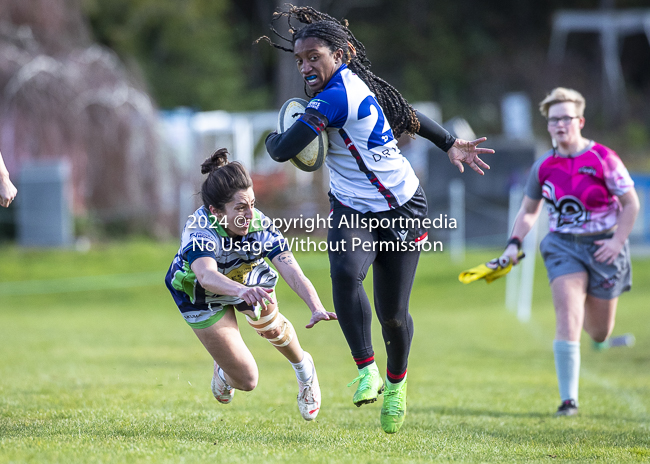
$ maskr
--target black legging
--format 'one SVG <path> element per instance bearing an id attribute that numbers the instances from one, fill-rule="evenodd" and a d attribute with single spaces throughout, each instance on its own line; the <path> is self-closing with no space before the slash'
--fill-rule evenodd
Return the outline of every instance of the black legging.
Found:
<path id="1" fill-rule="evenodd" d="M 375 243 L 380 239 L 380 229 L 371 230 L 360 228 L 333 227 L 328 232 L 330 268 L 331 274 L 334 306 L 341 328 L 355 359 L 366 359 L 374 355 L 371 338 L 371 323 L 372 315 L 371 306 L 362 283 L 370 266 L 373 265 L 373 279 L 375 310 L 381 326 L 387 353 L 387 370 L 392 374 L 398 376 L 406 371 L 413 333 L 413 320 L 408 311 L 410 294 L 412 288 L 420 252 L 416 251 L 379 251 L 378 247 L 373 251 L 364 251 L 359 245 L 353 250 L 351 245 L 354 237 L 364 242 Z M 333 213 L 333 224 L 339 224 L 340 215 L 350 216 L 358 214 L 362 217 L 370 217 L 373 213 L 363 215 L 336 202 Z M 340 252 L 343 239 L 347 250 Z M 335 251 L 337 246 L 338 241 L 339 251 Z"/>

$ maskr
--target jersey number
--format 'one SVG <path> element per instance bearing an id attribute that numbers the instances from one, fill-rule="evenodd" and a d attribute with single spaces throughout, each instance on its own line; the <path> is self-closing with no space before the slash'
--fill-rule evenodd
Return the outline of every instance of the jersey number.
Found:
<path id="1" fill-rule="evenodd" d="M 372 96 L 367 96 L 361 103 L 358 110 L 358 119 L 360 120 L 372 115 L 371 114 L 371 107 L 375 107 L 378 117 L 377 121 L 371 133 L 367 143 L 368 149 L 371 149 L 379 146 L 383 146 L 389 141 L 393 140 L 393 135 L 390 126 L 387 131 L 382 133 L 385 122 L 383 111 L 377 102 Z"/>

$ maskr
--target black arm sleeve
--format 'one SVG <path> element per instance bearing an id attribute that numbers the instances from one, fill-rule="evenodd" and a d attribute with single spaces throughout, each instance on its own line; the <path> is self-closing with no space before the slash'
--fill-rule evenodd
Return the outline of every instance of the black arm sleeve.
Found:
<path id="1" fill-rule="evenodd" d="M 445 129 L 437 123 L 420 112 L 415 112 L 420 123 L 420 127 L 418 134 L 434 143 L 437 147 L 446 152 L 452 147 L 456 139 Z"/>
<path id="2" fill-rule="evenodd" d="M 318 131 L 323 130 L 327 125 L 327 117 L 309 107 L 304 115 L 287 130 L 283 133 L 279 134 L 275 131 L 268 135 L 265 142 L 267 150 L 273 160 L 280 162 L 285 162 L 296 156 L 301 151 L 312 141 L 317 137 Z"/>

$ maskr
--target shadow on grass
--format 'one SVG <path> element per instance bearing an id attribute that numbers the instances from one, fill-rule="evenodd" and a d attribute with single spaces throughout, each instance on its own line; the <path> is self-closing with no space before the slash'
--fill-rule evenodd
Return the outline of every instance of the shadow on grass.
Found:
<path id="1" fill-rule="evenodd" d="M 437 414 L 443 416 L 466 416 L 502 418 L 525 418 L 538 419 L 563 420 L 563 418 L 556 418 L 553 411 L 545 412 L 514 412 L 478 409 L 472 409 L 457 407 L 433 407 L 429 408 L 414 408 L 412 412 Z M 612 416 L 604 414 L 593 415 L 585 411 L 580 413 L 575 419 L 571 418 L 570 420 L 581 420 L 579 419 L 602 421 L 612 421 Z M 615 420 L 633 423 L 642 423 L 649 424 L 650 417 L 625 417 L 617 416 Z"/>
<path id="2" fill-rule="evenodd" d="M 441 415 L 462 416 L 483 416 L 499 418 L 502 417 L 527 418 L 553 418 L 552 414 L 548 413 L 534 412 L 512 412 L 491 410 L 479 409 L 471 409 L 456 407 L 432 407 L 430 408 L 419 408 L 418 412 L 428 412 Z"/>

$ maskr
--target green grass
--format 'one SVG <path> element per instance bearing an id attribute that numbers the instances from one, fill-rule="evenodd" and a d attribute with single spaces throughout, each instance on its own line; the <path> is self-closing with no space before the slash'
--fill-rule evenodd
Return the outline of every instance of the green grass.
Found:
<path id="1" fill-rule="evenodd" d="M 446 253 L 428 253 L 421 259 L 411 305 L 416 330 L 409 365 L 409 409 L 404 427 L 397 435 L 385 435 L 379 427 L 380 402 L 360 408 L 352 406 L 353 389 L 345 386 L 357 373 L 337 323 L 320 323 L 313 329 L 304 329 L 310 314 L 283 282 L 277 290 L 282 311 L 293 321 L 303 345 L 315 358 L 323 393 L 323 407 L 317 420 L 309 424 L 300 417 L 295 401 L 296 383 L 290 364 L 240 319 L 242 334 L 258 362 L 261 377 L 257 389 L 249 393 L 237 392 L 233 403 L 224 407 L 213 400 L 209 386 L 212 369 L 210 358 L 179 314 L 162 282 L 177 245 L 140 242 L 106 245 L 86 253 L 0 248 L 0 462 L 158 462 L 285 462 L 421 462 L 438 461 L 483 462 L 528 461 L 648 462 L 650 458 L 650 285 L 650 260 L 635 260 L 635 290 L 621 297 L 615 333 L 633 332 L 637 338 L 636 347 L 594 352 L 583 336 L 580 416 L 556 419 L 552 415 L 559 402 L 551 348 L 555 319 L 544 269 L 538 259 L 532 320 L 523 324 L 504 308 L 504 281 L 463 285 L 456 280 L 459 271 L 495 256 L 497 251 L 469 253 L 466 263 L 452 266 Z M 299 260 L 327 306 L 332 309 L 327 258 L 323 253 L 299 254 Z M 385 368 L 385 356 L 377 324 L 373 326 L 379 368 Z"/>

